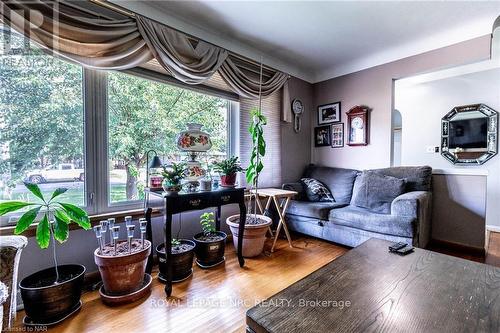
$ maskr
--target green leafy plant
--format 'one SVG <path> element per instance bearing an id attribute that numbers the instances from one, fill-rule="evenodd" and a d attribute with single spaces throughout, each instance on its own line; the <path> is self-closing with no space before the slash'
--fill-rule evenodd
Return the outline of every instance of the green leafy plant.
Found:
<path id="1" fill-rule="evenodd" d="M 171 241 L 171 245 L 175 247 L 178 246 L 182 245 L 181 244 L 180 240 L 175 238 L 174 237 Z"/>
<path id="2" fill-rule="evenodd" d="M 246 180 L 249 185 L 250 183 L 252 187 L 257 188 L 258 186 L 258 178 L 261 171 L 263 170 L 264 166 L 261 159 L 265 156 L 266 150 L 266 143 L 263 135 L 264 133 L 263 128 L 267 123 L 267 119 L 262 113 L 261 108 L 255 108 L 250 111 L 251 112 L 252 122 L 249 128 L 250 133 L 252 138 L 252 150 L 251 154 L 250 163 L 246 171 Z"/>
<path id="3" fill-rule="evenodd" d="M 216 231 L 214 213 L 212 212 L 204 212 L 200 217 L 200 223 L 202 227 L 204 235 L 207 236 Z"/>
<path id="4" fill-rule="evenodd" d="M 171 186 L 176 186 L 180 185 L 181 180 L 186 177 L 186 164 L 184 163 L 172 163 L 171 165 L 167 166 L 163 166 L 163 170 L 162 175 L 170 187 Z"/>
<path id="5" fill-rule="evenodd" d="M 27 230 L 32 225 L 39 214 L 43 214 L 36 228 L 36 239 L 40 248 L 45 249 L 50 245 L 51 237 L 53 240 L 54 250 L 53 254 L 56 270 L 56 283 L 59 279 L 57 260 L 55 249 L 56 240 L 60 243 L 65 242 L 69 236 L 69 224 L 73 222 L 83 229 L 87 230 L 91 228 L 90 220 L 86 212 L 82 209 L 75 205 L 54 200 L 60 195 L 66 192 L 67 188 L 57 188 L 52 194 L 50 199 L 46 199 L 43 195 L 38 185 L 30 183 L 25 183 L 26 188 L 42 202 L 37 203 L 21 201 L 9 201 L 0 203 L 0 216 L 17 211 L 26 207 L 32 207 L 19 218 L 14 233 L 20 234 Z"/>
<path id="6" fill-rule="evenodd" d="M 240 163 L 237 156 L 234 156 L 227 159 L 225 159 L 219 162 L 215 162 L 213 163 L 214 171 L 219 173 L 223 175 L 231 175 L 238 172 L 244 171 L 244 170 L 240 165 Z"/>

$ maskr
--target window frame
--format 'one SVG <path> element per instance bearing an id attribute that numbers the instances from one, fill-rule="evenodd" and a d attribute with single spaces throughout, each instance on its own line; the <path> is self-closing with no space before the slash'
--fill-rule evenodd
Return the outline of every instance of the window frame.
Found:
<path id="1" fill-rule="evenodd" d="M 82 68 L 82 89 L 83 117 L 84 121 L 83 128 L 84 135 L 83 144 L 85 177 L 84 184 L 84 206 L 80 206 L 91 216 L 96 215 L 114 213 L 139 209 L 143 207 L 143 200 L 125 201 L 112 203 L 110 199 L 109 182 L 109 158 L 108 135 L 109 114 L 108 109 L 108 71 L 85 68 L 81 65 L 53 55 L 48 55 Z M 178 81 L 167 75 L 139 68 L 135 68 L 118 72 L 149 80 L 157 83 L 170 85 L 221 98 L 227 101 L 226 113 L 227 125 L 227 147 L 226 154 L 230 156 L 237 154 L 239 149 L 239 102 L 232 93 L 207 86 L 200 86 L 192 87 Z M 13 225 L 22 214 L 18 213 L 10 213 L 0 218 L 3 226 L 8 227 Z"/>
<path id="2" fill-rule="evenodd" d="M 115 202 L 111 202 L 110 198 L 109 183 L 109 149 L 108 140 L 109 136 L 108 83 L 108 73 L 111 71 L 102 71 L 86 69 L 89 73 L 90 82 L 87 83 L 91 86 L 96 88 L 90 90 L 89 98 L 94 104 L 89 113 L 93 113 L 93 121 L 89 121 L 94 125 L 88 133 L 94 133 L 94 142 L 89 142 L 88 145 L 94 148 L 94 156 L 92 169 L 94 171 L 91 188 L 94 190 L 89 192 L 88 200 L 95 202 L 93 214 L 102 214 L 139 209 L 143 207 L 143 200 L 135 200 Z M 183 84 L 176 84 L 172 83 L 171 78 L 159 73 L 152 75 L 147 71 L 139 69 L 117 71 L 117 72 L 138 77 L 144 79 L 157 83 L 171 85 L 184 89 L 188 89 L 200 93 L 218 97 L 226 100 L 227 142 L 227 146 L 226 155 L 234 155 L 238 146 L 234 144 L 239 135 L 239 126 L 236 120 L 239 119 L 239 103 L 232 99 L 228 99 L 226 95 L 215 94 L 214 90 L 206 91 L 202 89 L 193 89 Z"/>

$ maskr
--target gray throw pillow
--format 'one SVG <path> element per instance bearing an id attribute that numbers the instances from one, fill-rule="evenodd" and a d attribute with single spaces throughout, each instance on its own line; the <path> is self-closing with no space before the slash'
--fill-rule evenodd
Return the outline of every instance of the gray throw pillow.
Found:
<path id="1" fill-rule="evenodd" d="M 306 195 L 309 201 L 318 202 L 333 202 L 335 201 L 329 189 L 323 184 L 317 180 L 312 178 L 302 178 L 301 181 L 304 185 L 306 191 Z"/>
<path id="2" fill-rule="evenodd" d="M 353 195 L 350 203 L 359 207 L 365 208 L 373 212 L 386 214 L 390 214 L 391 205 L 392 201 L 398 196 L 404 193 L 406 184 L 406 180 L 380 174 L 372 171 L 363 171 L 356 179 L 353 190 Z"/>

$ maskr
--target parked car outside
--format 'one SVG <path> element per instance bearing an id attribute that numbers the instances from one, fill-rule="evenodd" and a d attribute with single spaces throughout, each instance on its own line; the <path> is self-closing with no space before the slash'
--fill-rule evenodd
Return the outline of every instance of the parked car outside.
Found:
<path id="1" fill-rule="evenodd" d="M 44 183 L 48 182 L 69 181 L 84 181 L 85 174 L 84 169 L 75 168 L 74 164 L 70 163 L 62 163 L 58 165 L 49 166 L 43 169 L 35 170 L 29 172 L 26 177 L 25 181 L 36 184 Z"/>

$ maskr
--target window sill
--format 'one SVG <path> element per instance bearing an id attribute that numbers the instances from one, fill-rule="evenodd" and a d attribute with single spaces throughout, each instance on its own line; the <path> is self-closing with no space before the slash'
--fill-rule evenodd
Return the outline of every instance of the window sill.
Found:
<path id="1" fill-rule="evenodd" d="M 128 210 L 124 211 L 111 212 L 102 214 L 92 215 L 89 216 L 90 220 L 92 226 L 98 225 L 101 220 L 105 220 L 109 218 L 113 217 L 117 219 L 123 218 L 126 216 L 132 216 L 133 220 L 144 216 L 144 211 L 141 207 L 141 209 Z M 0 227 L 0 236 L 14 235 L 15 225 L 10 225 L 8 226 Z M 29 237 L 34 237 L 36 233 L 36 230 L 38 223 L 33 223 L 23 234 L 24 236 Z M 152 211 L 152 216 L 161 216 L 161 209 L 157 209 Z M 75 223 L 70 223 L 70 231 L 80 229 Z"/>

